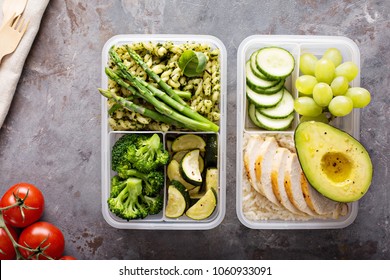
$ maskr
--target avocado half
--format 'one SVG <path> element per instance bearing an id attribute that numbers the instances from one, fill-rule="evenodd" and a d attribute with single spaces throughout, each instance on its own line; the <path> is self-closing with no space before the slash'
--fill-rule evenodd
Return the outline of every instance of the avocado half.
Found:
<path id="1" fill-rule="evenodd" d="M 296 128 L 294 136 L 295 145 L 300 164 L 305 175 L 310 184 L 319 192 L 330 199 L 339 202 L 351 202 L 360 199 L 367 191 L 372 181 L 373 169 L 371 160 L 368 153 L 361 143 L 346 132 L 324 123 L 312 121 L 300 123 Z"/>

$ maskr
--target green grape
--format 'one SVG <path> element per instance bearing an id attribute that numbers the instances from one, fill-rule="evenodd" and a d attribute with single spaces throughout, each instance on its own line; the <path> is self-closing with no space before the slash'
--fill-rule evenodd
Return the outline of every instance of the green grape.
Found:
<path id="1" fill-rule="evenodd" d="M 331 88 L 335 96 L 342 95 L 344 95 L 347 91 L 349 87 L 349 84 L 347 78 L 343 76 L 338 76 L 334 78 L 331 84 Z"/>
<path id="2" fill-rule="evenodd" d="M 294 108 L 297 113 L 303 116 L 314 117 L 320 115 L 322 112 L 322 107 L 316 104 L 312 97 L 303 96 L 305 97 L 298 97 L 298 98 L 294 100 Z"/>
<path id="3" fill-rule="evenodd" d="M 299 60 L 300 65 L 299 68 L 303 75 L 314 75 L 315 65 L 318 60 L 318 58 L 312 54 L 310 53 L 305 53 L 300 56 L 300 62 Z"/>
<path id="4" fill-rule="evenodd" d="M 313 117 L 304 116 L 300 117 L 300 122 L 313 121 L 319 122 L 326 123 L 326 124 L 330 122 L 329 121 L 325 114 L 323 113 L 320 114 L 320 115 Z"/>
<path id="5" fill-rule="evenodd" d="M 350 83 L 357 75 L 359 70 L 356 64 L 350 61 L 349 62 L 345 62 L 336 67 L 335 71 L 335 75 L 338 76 L 343 76 L 347 78 Z"/>
<path id="6" fill-rule="evenodd" d="M 332 81 L 335 75 L 335 67 L 332 61 L 328 59 L 324 58 L 320 58 L 322 59 L 318 60 L 315 66 L 315 78 L 316 76 L 318 82 L 324 82 L 328 84 L 330 84 Z"/>
<path id="7" fill-rule="evenodd" d="M 341 63 L 343 59 L 342 55 L 338 49 L 334 48 L 330 48 L 326 50 L 323 56 L 323 58 L 329 59 L 330 60 L 334 63 L 335 67 L 336 67 L 341 64 Z"/>
<path id="8" fill-rule="evenodd" d="M 333 93 L 331 87 L 327 84 L 322 82 L 317 84 L 316 84 L 313 90 L 313 98 L 316 103 L 320 106 L 324 107 L 328 106 L 333 97 Z"/>
<path id="9" fill-rule="evenodd" d="M 371 99 L 371 95 L 369 91 L 363 88 L 359 87 L 353 87 L 348 89 L 345 95 L 352 99 L 354 109 L 355 108 L 362 108 L 366 106 L 370 103 Z"/>
<path id="10" fill-rule="evenodd" d="M 329 104 L 328 108 L 330 113 L 335 116 L 340 117 L 348 115 L 353 109 L 353 103 L 351 99 L 351 98 L 341 95 L 343 96 L 337 96 L 332 99 Z"/>
<path id="11" fill-rule="evenodd" d="M 314 86 L 317 84 L 317 80 L 314 76 L 308 75 L 302 75 L 296 79 L 296 81 L 295 85 L 298 91 L 306 95 L 311 95 L 313 91 Z"/>

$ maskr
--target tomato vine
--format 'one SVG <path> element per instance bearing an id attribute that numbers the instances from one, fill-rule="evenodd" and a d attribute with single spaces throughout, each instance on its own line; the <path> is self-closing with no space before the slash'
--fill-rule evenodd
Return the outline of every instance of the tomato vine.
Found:
<path id="1" fill-rule="evenodd" d="M 52 224 L 44 221 L 38 221 L 42 216 L 44 208 L 44 198 L 42 193 L 38 188 L 31 184 L 25 183 L 18 183 L 7 190 L 2 197 L 0 201 L 0 260 L 7 259 L 27 260 L 30 259 L 49 260 L 62 259 L 65 247 L 65 240 L 62 231 Z M 20 235 L 18 236 L 14 228 L 20 228 Z M 65 259 L 76 259 L 67 255 Z"/>

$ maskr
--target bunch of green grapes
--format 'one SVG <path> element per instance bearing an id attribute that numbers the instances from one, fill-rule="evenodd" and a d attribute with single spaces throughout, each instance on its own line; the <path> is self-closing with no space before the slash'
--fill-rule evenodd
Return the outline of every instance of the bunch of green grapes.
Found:
<path id="1" fill-rule="evenodd" d="M 294 100 L 294 109 L 305 119 L 316 119 L 320 121 L 327 122 L 328 119 L 324 113 L 328 112 L 335 117 L 340 117 L 348 115 L 355 108 L 362 108 L 368 105 L 371 100 L 371 95 L 369 91 L 360 87 L 350 87 L 349 83 L 357 76 L 359 70 L 356 64 L 350 61 L 342 63 L 343 59 L 341 52 L 335 48 L 329 48 L 320 59 L 310 53 L 305 53 L 300 56 L 300 70 L 303 75 L 297 78 L 295 85 L 300 94 L 298 98 Z"/>

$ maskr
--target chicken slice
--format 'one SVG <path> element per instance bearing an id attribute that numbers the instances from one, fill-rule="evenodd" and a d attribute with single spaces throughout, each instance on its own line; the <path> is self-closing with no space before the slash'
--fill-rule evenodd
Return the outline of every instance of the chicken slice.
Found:
<path id="1" fill-rule="evenodd" d="M 284 178 L 284 184 L 285 190 L 291 203 L 299 210 L 311 216 L 317 216 L 315 212 L 311 210 L 306 201 L 304 197 L 301 185 L 302 176 L 303 172 L 302 171 L 296 154 L 292 152 L 290 156 L 287 160 Z"/>
<path id="2" fill-rule="evenodd" d="M 271 180 L 273 192 L 274 192 L 275 196 L 281 205 L 282 205 L 288 210 L 293 213 L 302 215 L 305 214 L 300 211 L 293 205 L 289 199 L 284 186 L 284 179 L 286 166 L 286 162 L 290 159 L 291 153 L 288 149 L 280 147 L 277 149 L 272 162 Z"/>
<path id="3" fill-rule="evenodd" d="M 260 148 L 259 155 L 256 160 L 254 167 L 257 181 L 261 182 L 260 187 L 260 192 L 269 200 L 276 205 L 280 205 L 280 204 L 275 195 L 273 191 L 271 180 L 272 162 L 276 151 L 279 146 L 277 142 L 274 137 L 266 137 L 264 142 Z"/>
<path id="4" fill-rule="evenodd" d="M 256 180 L 255 168 L 255 162 L 257 158 L 260 154 L 260 148 L 264 142 L 262 138 L 253 136 L 249 138 L 244 154 L 244 165 L 246 172 L 247 175 L 252 187 L 257 191 L 261 193 L 260 190 L 260 181 Z"/>
<path id="5" fill-rule="evenodd" d="M 339 203 L 331 200 L 327 198 L 322 195 L 311 186 L 308 182 L 304 174 L 302 174 L 301 185 L 302 190 L 307 204 L 312 211 L 320 215 L 334 218 L 338 218 L 340 216 L 345 215 L 348 210 L 347 204 L 343 203 Z"/>

